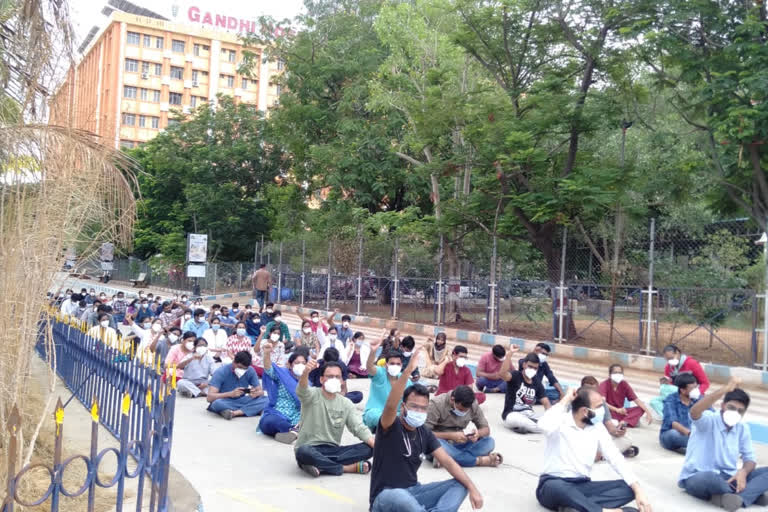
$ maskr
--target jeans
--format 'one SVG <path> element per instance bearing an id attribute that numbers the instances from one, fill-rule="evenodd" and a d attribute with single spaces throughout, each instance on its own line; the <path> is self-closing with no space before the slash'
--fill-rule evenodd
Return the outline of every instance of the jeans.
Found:
<path id="1" fill-rule="evenodd" d="M 223 398 L 215 400 L 208 406 L 208 410 L 215 413 L 219 413 L 225 410 L 243 411 L 244 415 L 249 417 L 258 415 L 265 409 L 269 402 L 268 397 L 262 396 L 254 399 L 246 395 L 236 398 Z"/>
<path id="2" fill-rule="evenodd" d="M 476 386 L 479 391 L 487 391 L 487 389 L 499 389 L 499 393 L 506 393 L 507 383 L 503 380 L 491 380 L 485 377 L 478 377 L 476 381 Z"/>
<path id="3" fill-rule="evenodd" d="M 280 413 L 271 409 L 270 411 L 264 413 L 261 418 L 259 424 L 259 430 L 265 435 L 274 437 L 278 433 L 282 433 L 289 432 L 293 426 L 290 420 Z"/>
<path id="4" fill-rule="evenodd" d="M 545 393 L 551 404 L 554 404 L 559 401 L 560 397 L 559 391 L 553 386 L 545 386 Z M 564 391 L 568 390 L 565 386 Z M 539 403 L 541 402 L 536 402 Z"/>
<path id="5" fill-rule="evenodd" d="M 371 458 L 373 454 L 373 449 L 365 443 L 358 443 L 358 444 L 346 446 L 338 446 L 329 444 L 315 445 L 303 445 L 297 448 L 295 454 L 296 460 L 299 465 L 308 465 L 316 467 L 321 473 L 339 476 L 343 474 L 343 466 L 367 460 Z"/>
<path id="6" fill-rule="evenodd" d="M 253 295 L 254 299 L 258 302 L 259 307 L 259 311 L 261 311 L 264 307 L 266 303 L 267 291 L 265 290 L 260 290 L 254 289 Z"/>
<path id="7" fill-rule="evenodd" d="M 371 512 L 457 512 L 468 492 L 466 488 L 455 479 L 421 485 L 421 483 L 405 489 L 385 489 L 378 494 L 371 508 Z"/>
<path id="8" fill-rule="evenodd" d="M 733 493 L 735 492 L 726 481 L 732 477 L 726 473 L 706 472 L 698 472 L 680 483 L 680 486 L 689 494 L 697 498 L 704 500 L 708 500 L 714 495 L 719 495 Z M 768 492 L 768 467 L 763 467 L 752 471 L 747 477 L 747 484 L 745 489 L 741 493 L 737 493 L 742 499 L 745 507 L 752 505 L 763 493 Z"/>
<path id="9" fill-rule="evenodd" d="M 560 478 L 544 474 L 540 478 L 536 493 L 537 499 L 541 505 L 550 510 L 556 510 L 560 507 L 571 507 L 581 512 L 601 512 L 606 508 L 619 508 L 634 500 L 634 492 L 623 480 L 603 481 L 592 481 L 587 478 Z"/>
<path id="10" fill-rule="evenodd" d="M 352 403 L 356 404 L 361 402 L 363 398 L 363 393 L 359 391 L 351 391 L 346 394 L 345 397 L 351 401 Z"/>
<path id="11" fill-rule="evenodd" d="M 447 453 L 462 467 L 472 467 L 476 466 L 476 457 L 488 455 L 495 448 L 495 440 L 491 437 L 484 437 L 475 442 L 470 441 L 460 444 L 454 444 L 442 439 L 438 440 Z"/>
<path id="12" fill-rule="evenodd" d="M 666 449 L 675 451 L 680 448 L 686 448 L 689 440 L 689 436 L 684 435 L 674 429 L 669 429 L 660 435 L 660 444 Z"/>

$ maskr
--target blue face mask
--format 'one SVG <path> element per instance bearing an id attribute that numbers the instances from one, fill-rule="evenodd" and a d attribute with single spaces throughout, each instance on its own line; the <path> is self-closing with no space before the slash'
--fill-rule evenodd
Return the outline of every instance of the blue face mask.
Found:
<path id="1" fill-rule="evenodd" d="M 605 410 L 604 406 L 600 406 L 597 410 L 593 410 L 594 414 L 595 414 L 593 418 L 591 418 L 591 423 L 594 425 L 598 425 L 604 423 L 605 419 Z"/>
<path id="2" fill-rule="evenodd" d="M 461 411 L 455 408 L 451 410 L 453 414 L 459 417 L 463 417 L 470 411 Z"/>
<path id="3" fill-rule="evenodd" d="M 405 416 L 405 420 L 408 425 L 414 428 L 418 428 L 422 426 L 425 422 L 427 418 L 427 413 L 407 410 L 407 415 Z"/>
<path id="4" fill-rule="evenodd" d="M 211 327 L 213 331 L 218 331 L 220 327 L 220 325 L 212 325 Z"/>

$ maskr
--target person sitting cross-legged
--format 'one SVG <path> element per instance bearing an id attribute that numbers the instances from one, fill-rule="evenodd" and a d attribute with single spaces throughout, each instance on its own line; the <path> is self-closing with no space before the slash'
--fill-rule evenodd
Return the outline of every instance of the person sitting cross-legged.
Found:
<path id="1" fill-rule="evenodd" d="M 492 453 L 496 443 L 490 435 L 490 428 L 482 410 L 476 400 L 473 390 L 467 386 L 459 386 L 450 393 L 437 396 L 430 401 L 427 413 L 426 425 L 436 436 L 447 453 L 462 467 L 487 466 L 498 467 L 503 461 L 503 457 L 497 453 Z M 466 430 L 471 421 L 476 429 L 467 433 Z M 434 459 L 435 466 L 439 464 L 438 460 Z"/>
<path id="2" fill-rule="evenodd" d="M 506 393 L 507 382 L 501 376 L 500 371 L 506 354 L 506 350 L 503 345 L 497 344 L 492 347 L 492 350 L 482 356 L 479 361 L 476 372 L 477 377 L 476 386 L 479 391 L 489 393 Z"/>
<path id="3" fill-rule="evenodd" d="M 674 380 L 679 392 L 668 395 L 664 401 L 663 419 L 659 437 L 661 445 L 666 449 L 685 454 L 690 434 L 691 423 L 690 410 L 700 398 L 701 394 L 696 377 L 689 373 L 681 373 Z"/>
<path id="4" fill-rule="evenodd" d="M 218 414 L 229 420 L 235 417 L 245 416 L 249 417 L 259 415 L 268 404 L 268 399 L 265 395 L 255 370 L 251 367 L 252 357 L 249 352 L 241 351 L 236 354 L 233 362 L 222 366 L 215 372 L 209 384 L 207 399 L 209 403 L 208 410 Z"/>
<path id="5" fill-rule="evenodd" d="M 536 491 L 536 499 L 546 509 L 564 512 L 651 512 L 651 507 L 630 467 L 615 446 L 602 422 L 596 420 L 596 413 L 603 407 L 604 399 L 596 389 L 589 387 L 577 390 L 572 387 L 565 392 L 565 396 L 539 419 L 538 425 L 547 437 L 542 459 L 544 466 Z M 590 477 L 598 452 L 603 455 L 622 480 L 593 481 Z M 634 499 L 638 508 L 625 506 Z"/>
<path id="6" fill-rule="evenodd" d="M 539 365 L 536 376 L 533 378 L 542 383 L 545 377 L 549 384 L 544 388 L 547 397 L 551 403 L 555 403 L 564 393 L 563 388 L 555 376 L 548 362 L 548 359 L 551 353 L 551 348 L 549 344 L 541 342 L 537 344 L 533 351 L 539 359 Z M 519 370 L 523 371 L 524 358 L 519 361 Z M 542 402 L 537 400 L 537 404 Z"/>
<path id="7" fill-rule="evenodd" d="M 309 386 L 309 375 L 317 366 L 316 360 L 309 360 L 299 380 L 296 393 L 301 403 L 301 425 L 295 447 L 295 458 L 300 468 L 308 474 L 315 477 L 325 474 L 340 476 L 344 473 L 369 473 L 371 466 L 369 460 L 373 453 L 374 439 L 369 429 L 364 425 L 360 414 L 351 402 L 340 394 L 342 389 L 342 370 L 338 362 L 328 362 L 323 367 L 323 373 L 320 378 L 322 387 L 317 388 Z M 362 442 L 347 446 L 341 446 L 341 440 L 345 427 Z"/>
<path id="8" fill-rule="evenodd" d="M 379 367 L 376 363 L 376 352 L 383 340 L 376 340 L 371 344 L 368 359 L 366 365 L 367 372 L 371 379 L 369 395 L 363 415 L 364 422 L 372 432 L 377 425 L 393 383 L 399 378 L 403 368 L 402 364 L 403 358 L 402 353 L 396 350 L 392 350 L 383 354 L 385 361 L 385 367 Z M 413 385 L 409 379 L 407 385 Z"/>
<path id="9" fill-rule="evenodd" d="M 541 432 L 537 423 L 538 415 L 533 407 L 537 400 L 541 401 L 545 409 L 549 409 L 551 405 L 545 394 L 545 390 L 541 381 L 535 379 L 540 361 L 538 355 L 530 352 L 523 360 L 523 366 L 521 371 L 510 371 L 512 351 L 508 351 L 501 369 L 501 374 L 507 383 L 507 388 L 502 416 L 505 425 L 518 433 L 524 434 Z"/>
<path id="10" fill-rule="evenodd" d="M 195 351 L 193 356 L 184 369 L 183 377 L 177 383 L 178 393 L 185 397 L 194 398 L 206 395 L 209 384 L 209 379 L 212 375 L 213 371 L 213 359 L 208 355 L 207 342 L 204 338 L 197 338 L 195 342 Z"/>
<path id="11" fill-rule="evenodd" d="M 259 425 L 259 429 L 263 434 L 274 437 L 277 441 L 289 444 L 293 443 L 298 437 L 298 429 L 301 413 L 301 404 L 296 391 L 299 377 L 303 374 L 308 358 L 308 350 L 304 347 L 300 347 L 289 356 L 286 368 L 282 368 L 272 363 L 271 353 L 274 348 L 273 343 L 263 341 L 262 348 L 264 355 L 264 366 L 263 385 L 268 394 L 269 404 L 263 413 Z"/>
<path id="12" fill-rule="evenodd" d="M 602 408 L 597 411 L 593 423 L 597 423 L 602 422 L 612 439 L 618 450 L 627 458 L 636 457 L 639 453 L 639 447 L 632 444 L 632 440 L 624 423 L 614 419 L 611 417 L 610 410 L 604 401 Z M 599 383 L 595 377 L 591 376 L 585 376 L 581 381 L 581 388 L 592 388 L 599 392 Z"/>
<path id="13" fill-rule="evenodd" d="M 429 392 L 422 384 L 414 384 L 406 389 L 411 371 L 415 368 L 418 355 L 418 348 L 410 364 L 394 383 L 377 426 L 369 496 L 370 512 L 457 512 L 469 492 L 470 505 L 477 511 L 483 507 L 483 497 L 468 475 L 440 444 L 437 438 L 424 424 L 428 416 Z M 432 455 L 447 471 L 453 479 L 423 484 L 418 483 L 417 473 L 424 455 Z M 402 402 L 400 414 L 397 409 Z"/>
<path id="14" fill-rule="evenodd" d="M 452 358 L 451 362 L 447 363 L 442 374 L 440 376 L 437 390 L 435 394 L 439 395 L 450 392 L 460 385 L 473 386 L 474 380 L 471 370 L 466 366 L 468 362 L 468 353 L 467 348 L 461 345 L 456 345 L 452 352 Z M 485 393 L 479 392 L 475 392 L 476 398 L 479 404 L 483 404 L 486 399 Z"/>
<path id="15" fill-rule="evenodd" d="M 692 425 L 684 464 L 677 484 L 691 495 L 702 500 L 708 500 L 713 504 L 732 512 L 751 505 L 768 506 L 768 467 L 756 468 L 756 459 L 749 427 L 742 420 L 750 402 L 750 396 L 739 387 L 741 380 L 732 377 L 726 386 L 701 398 L 690 410 Z M 722 397 L 722 403 L 719 411 L 708 410 Z M 738 467 L 739 457 L 743 464 Z"/>
<path id="16" fill-rule="evenodd" d="M 635 393 L 631 386 L 625 379 L 623 367 L 619 364 L 612 364 L 609 368 L 609 378 L 601 383 L 599 387 L 599 391 L 603 396 L 611 412 L 612 418 L 625 423 L 629 427 L 633 428 L 637 426 L 642 416 L 645 414 L 649 426 L 653 421 L 653 417 L 650 409 Z M 625 408 L 625 402 L 635 402 L 636 406 Z"/>

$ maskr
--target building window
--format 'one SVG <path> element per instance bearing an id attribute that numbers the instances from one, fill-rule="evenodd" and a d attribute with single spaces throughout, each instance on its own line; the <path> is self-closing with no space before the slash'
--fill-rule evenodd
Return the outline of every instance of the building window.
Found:
<path id="1" fill-rule="evenodd" d="M 277 67 L 278 71 L 282 71 L 284 69 L 285 63 L 283 59 L 279 59 L 277 62 Z"/>
<path id="2" fill-rule="evenodd" d="M 206 71 L 202 71 L 201 73 L 201 77 L 207 79 L 208 77 L 208 72 Z"/>
<path id="3" fill-rule="evenodd" d="M 120 139 L 120 147 L 123 148 L 129 149 L 134 147 L 135 145 L 136 144 L 132 141 Z"/>
<path id="4" fill-rule="evenodd" d="M 137 95 L 137 88 L 133 86 L 126 86 L 128 85 L 124 86 L 124 98 L 132 99 L 136 99 Z"/>
<path id="5" fill-rule="evenodd" d="M 169 119 L 168 122 L 168 127 L 180 124 L 178 119 Z"/>
<path id="6" fill-rule="evenodd" d="M 172 105 L 181 105 L 182 101 L 182 94 L 180 93 L 176 93 L 172 92 L 170 93 L 169 94 L 169 103 Z"/>
<path id="7" fill-rule="evenodd" d="M 236 59 L 236 51 L 232 50 L 230 50 L 228 57 L 228 61 L 232 63 L 234 63 Z"/>
<path id="8" fill-rule="evenodd" d="M 127 44 L 132 45 L 139 45 L 140 43 L 140 34 L 137 32 L 128 32 L 127 35 Z"/>
<path id="9" fill-rule="evenodd" d="M 164 45 L 164 38 L 162 37 L 157 37 L 156 40 L 156 48 L 159 49 L 163 49 Z"/>
<path id="10" fill-rule="evenodd" d="M 134 59 L 126 59 L 125 62 L 125 71 L 128 72 L 138 72 L 138 69 L 139 61 Z"/>
<path id="11" fill-rule="evenodd" d="M 140 91 L 140 97 L 141 101 L 148 101 L 148 89 L 142 88 Z"/>
<path id="12" fill-rule="evenodd" d="M 233 88 L 234 86 L 234 76 L 230 75 L 221 75 L 222 80 L 223 80 L 226 85 L 225 86 L 229 88 Z"/>
<path id="13" fill-rule="evenodd" d="M 146 116 L 142 115 L 140 115 L 139 118 L 139 127 L 143 127 L 142 128 L 146 127 Z"/>
<path id="14" fill-rule="evenodd" d="M 198 82 L 198 72 L 197 70 L 193 70 L 192 73 L 192 81 L 194 82 Z"/>
<path id="15" fill-rule="evenodd" d="M 148 62 L 142 62 L 141 65 L 142 74 L 148 74 L 149 72 L 150 63 Z"/>
<path id="16" fill-rule="evenodd" d="M 161 96 L 161 91 L 157 90 L 154 90 L 153 93 L 153 101 L 159 104 Z"/>
<path id="17" fill-rule="evenodd" d="M 160 76 L 162 73 L 162 64 L 156 63 L 154 65 L 154 75 L 156 76 Z"/>
<path id="18" fill-rule="evenodd" d="M 197 105 L 197 97 L 193 95 L 192 97 L 191 95 L 191 107 L 195 108 Z"/>
<path id="19" fill-rule="evenodd" d="M 152 45 L 151 39 L 152 39 L 150 35 L 144 35 L 143 40 L 143 46 L 146 47 L 151 47 Z"/>
<path id="20" fill-rule="evenodd" d="M 248 88 L 249 82 L 247 78 L 242 78 L 241 88 L 244 90 Z"/>
<path id="21" fill-rule="evenodd" d="M 172 79 L 177 79 L 182 81 L 183 77 L 184 68 L 181 67 L 171 66 L 170 71 L 170 75 Z"/>
<path id="22" fill-rule="evenodd" d="M 193 46 L 193 53 L 195 56 L 199 56 L 200 55 L 201 45 L 196 43 Z"/>
<path id="23" fill-rule="evenodd" d="M 135 114 L 129 113 L 123 113 L 122 118 L 122 124 L 128 126 L 134 126 L 136 121 L 135 116 L 136 118 Z"/>
<path id="24" fill-rule="evenodd" d="M 276 88 L 276 95 L 279 96 L 280 96 L 282 91 L 282 87 L 281 85 L 277 85 Z"/>
<path id="25" fill-rule="evenodd" d="M 185 42 L 180 40 L 172 40 L 172 51 L 178 53 L 184 53 L 185 49 Z"/>
<path id="26" fill-rule="evenodd" d="M 158 129 L 159 127 L 159 117 L 151 117 L 151 127 L 154 129 Z"/>

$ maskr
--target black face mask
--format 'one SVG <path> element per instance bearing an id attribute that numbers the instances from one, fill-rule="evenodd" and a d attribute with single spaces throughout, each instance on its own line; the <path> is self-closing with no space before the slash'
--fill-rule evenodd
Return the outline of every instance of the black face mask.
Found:
<path id="1" fill-rule="evenodd" d="M 443 350 L 445 348 L 446 344 L 447 343 L 441 343 L 443 344 L 436 343 L 435 346 L 436 349 L 439 350 Z"/>

